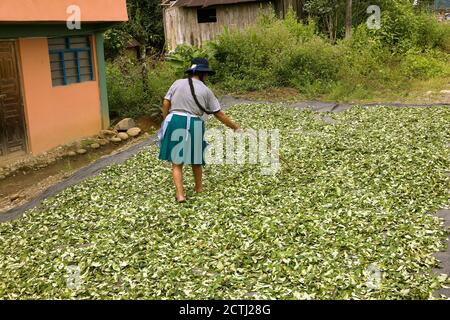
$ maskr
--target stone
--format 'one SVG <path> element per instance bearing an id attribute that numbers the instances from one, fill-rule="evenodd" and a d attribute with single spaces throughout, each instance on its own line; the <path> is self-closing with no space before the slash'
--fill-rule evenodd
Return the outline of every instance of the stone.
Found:
<path id="1" fill-rule="evenodd" d="M 141 129 L 138 127 L 135 127 L 131 128 L 127 130 L 127 134 L 131 137 L 135 137 L 139 135 L 141 133 Z"/>
<path id="2" fill-rule="evenodd" d="M 74 155 L 75 157 L 77 153 L 74 151 L 69 151 L 67 154 L 67 155 L 73 157 Z"/>
<path id="3" fill-rule="evenodd" d="M 450 90 L 441 90 L 440 92 L 441 94 L 445 94 L 450 95 Z"/>
<path id="4" fill-rule="evenodd" d="M 108 137 L 112 137 L 116 135 L 118 133 L 112 130 L 101 130 L 99 134 L 99 136 L 104 137 L 102 138 Z"/>
<path id="5" fill-rule="evenodd" d="M 428 96 L 433 94 L 433 91 L 428 91 L 427 90 L 426 95 L 428 95 Z"/>
<path id="6" fill-rule="evenodd" d="M 17 193 L 18 194 L 12 194 L 14 195 L 10 196 L 10 201 L 13 202 L 18 199 L 22 198 L 22 195 Z"/>
<path id="7" fill-rule="evenodd" d="M 120 142 L 123 140 L 118 137 L 113 137 L 109 140 L 112 142 Z"/>
<path id="8" fill-rule="evenodd" d="M 119 131 L 126 131 L 136 126 L 135 121 L 131 118 L 126 118 L 120 121 L 120 122 L 116 124 L 115 129 Z"/>
<path id="9" fill-rule="evenodd" d="M 124 132 L 121 132 L 116 136 L 122 140 L 127 140 L 129 138 L 128 134 Z"/>
<path id="10" fill-rule="evenodd" d="M 98 143 L 102 146 L 104 146 L 108 144 L 109 142 L 109 141 L 105 139 L 101 139 L 97 141 L 99 142 Z"/>
<path id="11" fill-rule="evenodd" d="M 6 179 L 6 176 L 4 175 L 0 175 L 0 180 L 2 180 Z"/>
<path id="12" fill-rule="evenodd" d="M 87 150 L 81 148 L 77 150 L 76 149 L 76 153 L 80 154 L 84 154 L 87 153 Z"/>
<path id="13" fill-rule="evenodd" d="M 96 149 L 100 148 L 100 144 L 98 143 L 93 143 L 89 146 L 91 147 L 89 148 Z"/>

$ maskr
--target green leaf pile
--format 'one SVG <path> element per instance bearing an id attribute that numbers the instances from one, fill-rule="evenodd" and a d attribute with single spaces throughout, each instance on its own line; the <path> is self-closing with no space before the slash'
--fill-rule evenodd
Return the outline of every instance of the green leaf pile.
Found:
<path id="1" fill-rule="evenodd" d="M 109 166 L 98 175 L 66 190 L 14 221 L 0 225 L 0 298 L 69 299 L 295 299 L 429 299 L 434 290 L 444 285 L 447 277 L 434 275 L 432 269 L 437 263 L 432 254 L 441 249 L 447 232 L 433 212 L 448 205 L 448 188 L 449 152 L 445 145 L 450 139 L 450 109 L 446 107 L 419 108 L 355 107 L 343 113 L 318 114 L 307 110 L 301 111 L 276 105 L 254 104 L 233 107 L 227 112 L 245 128 L 280 129 L 282 169 L 276 176 L 262 176 L 259 165 L 207 165 L 204 172 L 205 193 L 194 195 L 192 173 L 186 167 L 185 180 L 188 203 L 175 204 L 170 165 L 157 159 L 157 146 L 147 148 L 121 165 Z M 79 287 L 67 286 L 68 270 L 72 265 L 80 269 Z M 376 265 L 381 271 L 380 286 L 370 286 L 370 265 Z M 208 127 L 221 127 L 216 120 L 211 120 Z"/>

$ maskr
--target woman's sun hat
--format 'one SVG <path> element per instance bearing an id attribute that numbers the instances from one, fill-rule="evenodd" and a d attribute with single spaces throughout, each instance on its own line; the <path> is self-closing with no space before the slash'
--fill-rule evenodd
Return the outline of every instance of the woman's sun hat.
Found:
<path id="1" fill-rule="evenodd" d="M 194 74 L 198 72 L 201 72 L 206 73 L 210 75 L 214 75 L 215 71 L 209 68 L 209 63 L 207 59 L 203 58 L 194 58 L 191 62 L 191 67 L 184 72 L 187 74 Z"/>

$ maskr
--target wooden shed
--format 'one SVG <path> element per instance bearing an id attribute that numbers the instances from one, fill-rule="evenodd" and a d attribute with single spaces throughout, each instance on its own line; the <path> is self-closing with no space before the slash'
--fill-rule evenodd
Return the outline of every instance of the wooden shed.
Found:
<path id="1" fill-rule="evenodd" d="M 274 9 L 280 17 L 284 16 L 290 6 L 297 12 L 299 18 L 303 4 L 303 0 L 277 0 L 273 1 L 267 0 L 165 0 L 162 4 L 164 7 L 164 23 L 166 46 L 169 52 L 173 51 L 178 45 L 187 44 L 200 47 L 207 41 L 211 40 L 220 33 L 224 31 L 225 27 L 229 29 L 242 29 L 254 23 L 260 13 L 267 12 Z"/>

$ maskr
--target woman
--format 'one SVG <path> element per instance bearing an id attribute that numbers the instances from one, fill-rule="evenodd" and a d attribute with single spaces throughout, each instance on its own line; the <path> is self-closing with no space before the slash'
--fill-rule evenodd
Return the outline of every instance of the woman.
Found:
<path id="1" fill-rule="evenodd" d="M 186 71 L 188 78 L 175 81 L 164 98 L 162 110 L 162 114 L 164 121 L 158 135 L 160 140 L 160 150 L 159 159 L 172 162 L 172 173 L 176 191 L 176 202 L 186 202 L 183 185 L 183 164 L 192 165 L 195 182 L 195 192 L 202 192 L 202 167 L 205 163 L 204 158 L 204 152 L 207 145 L 204 139 L 205 126 L 201 117 L 205 114 L 212 114 L 224 124 L 235 131 L 240 129 L 221 109 L 219 102 L 212 92 L 205 84 L 206 79 L 215 72 L 209 68 L 208 59 L 197 58 L 192 60 L 192 66 Z"/>

